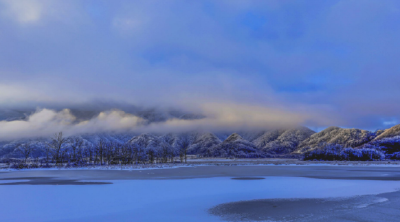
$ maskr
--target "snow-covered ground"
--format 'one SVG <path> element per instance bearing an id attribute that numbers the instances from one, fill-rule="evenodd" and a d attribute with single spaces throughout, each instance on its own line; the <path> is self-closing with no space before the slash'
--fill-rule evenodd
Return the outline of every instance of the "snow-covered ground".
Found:
<path id="1" fill-rule="evenodd" d="M 207 178 L 167 180 L 125 180 L 109 181 L 114 184 L 108 185 L 13 185 L 0 186 L 0 197 L 1 221 L 32 221 L 120 221 L 186 221 L 221 221 L 219 217 L 208 214 L 207 210 L 218 204 L 235 201 L 270 198 L 311 198 L 342 197 L 358 195 L 375 194 L 394 191 L 400 189 L 400 182 L 396 181 L 331 180 L 294 177 L 266 177 L 262 180 L 233 180 L 227 177 L 216 177 L 214 178 Z"/>
<path id="2" fill-rule="evenodd" d="M 304 161 L 295 159 L 275 158 L 251 159 L 237 159 L 215 158 L 199 158 L 197 159 L 188 159 L 187 163 L 168 163 L 146 164 L 120 165 L 111 165 L 75 167 L 56 167 L 46 168 L 20 169 L 11 168 L 5 164 L 0 164 L 0 172 L 8 171 L 51 170 L 140 170 L 163 169 L 172 169 L 184 167 L 216 166 L 318 166 L 339 166 L 374 167 L 400 167 L 400 161 Z"/>

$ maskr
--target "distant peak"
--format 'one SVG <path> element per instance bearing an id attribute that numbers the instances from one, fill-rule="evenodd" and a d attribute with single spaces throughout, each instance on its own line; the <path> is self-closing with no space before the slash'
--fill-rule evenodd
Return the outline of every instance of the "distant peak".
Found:
<path id="1" fill-rule="evenodd" d="M 237 140 L 241 140 L 243 139 L 239 134 L 235 133 L 231 134 L 224 142 L 233 142 Z"/>

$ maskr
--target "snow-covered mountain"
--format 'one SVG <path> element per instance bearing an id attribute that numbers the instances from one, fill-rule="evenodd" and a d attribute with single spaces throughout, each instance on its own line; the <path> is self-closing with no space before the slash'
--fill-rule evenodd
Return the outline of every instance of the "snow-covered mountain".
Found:
<path id="1" fill-rule="evenodd" d="M 263 154 L 259 148 L 258 148 L 252 143 L 242 138 L 239 134 L 235 133 L 231 135 L 224 141 L 222 143 L 211 148 L 208 150 L 210 156 L 219 157 L 236 157 L 240 158 L 253 157 L 261 157 L 264 155 Z"/>
<path id="2" fill-rule="evenodd" d="M 305 127 L 301 127 L 297 128 L 284 130 L 275 130 L 269 131 L 265 133 L 254 141 L 254 143 L 257 147 L 261 148 L 264 152 L 276 154 L 287 154 L 293 152 L 298 146 L 302 142 L 314 134 L 315 132 Z"/>
<path id="3" fill-rule="evenodd" d="M 188 150 L 188 153 L 191 154 L 198 154 L 203 155 L 207 154 L 210 149 L 215 146 L 219 145 L 221 142 L 221 141 L 217 136 L 212 133 L 208 132 L 209 133 L 199 133 L 197 134 L 193 137 L 194 139 L 191 144 Z"/>
<path id="4" fill-rule="evenodd" d="M 202 155 L 208 152 L 209 149 L 221 143 L 221 140 L 212 133 L 208 132 L 192 132 L 188 133 L 171 133 L 163 135 L 145 134 L 133 137 L 129 142 L 129 143 L 138 145 L 145 148 L 164 142 L 168 144 L 173 148 L 179 150 L 180 146 L 182 140 L 186 140 L 188 142 L 189 146 L 187 150 L 187 154 L 197 154 Z"/>
<path id="5" fill-rule="evenodd" d="M 81 138 L 84 142 L 84 147 L 95 147 L 99 141 L 109 142 L 122 144 L 127 143 L 134 144 L 145 149 L 157 149 L 157 147 L 167 146 L 179 153 L 183 140 L 187 141 L 188 145 L 187 153 L 193 155 L 223 157 L 233 156 L 240 157 L 253 157 L 271 154 L 299 154 L 319 148 L 323 147 L 323 144 L 337 144 L 346 147 L 353 147 L 357 148 L 363 146 L 376 147 L 378 148 L 384 146 L 396 151 L 398 148 L 392 149 L 391 147 L 397 147 L 397 143 L 393 145 L 395 140 L 398 141 L 400 137 L 400 124 L 382 132 L 373 132 L 357 129 L 345 129 L 337 127 L 330 127 L 318 133 L 315 132 L 305 127 L 300 127 L 289 129 L 282 129 L 258 131 L 239 131 L 239 133 L 232 133 L 226 137 L 228 133 L 198 132 L 155 134 L 147 133 L 138 135 L 133 133 L 106 133 L 86 134 L 75 136 Z M 28 143 L 35 144 L 36 149 L 32 156 L 41 156 L 49 138 L 38 138 L 36 139 L 23 139 L 11 141 L 4 141 L 0 142 L 0 156 L 18 156 L 17 148 L 19 144 Z"/>
<path id="6" fill-rule="evenodd" d="M 163 144 L 168 144 L 172 149 L 179 150 L 182 139 L 188 140 L 189 146 L 186 153 L 203 156 L 227 156 L 231 155 L 242 156 L 252 156 L 260 153 L 285 154 L 290 153 L 298 143 L 314 132 L 306 128 L 298 128 L 288 130 L 252 131 L 243 131 L 225 136 L 228 133 L 196 132 L 178 133 L 156 134 L 147 133 L 138 135 L 131 133 L 107 133 L 85 134 L 74 136 L 83 139 L 85 147 L 95 147 L 100 140 L 106 142 L 122 144 L 127 143 L 134 144 L 145 149 L 152 148 L 156 149 Z M 0 156 L 18 156 L 16 149 L 19 144 L 36 142 L 34 143 L 38 144 L 34 152 L 36 156 L 43 155 L 46 145 L 50 138 L 39 138 L 37 139 L 23 139 L 5 142 L 0 143 Z M 220 138 L 224 138 L 222 141 Z"/>
<path id="7" fill-rule="evenodd" d="M 136 136 L 129 140 L 128 142 L 132 144 L 136 144 L 144 148 L 149 148 L 147 147 L 153 146 L 160 143 L 160 138 L 155 135 L 149 134 L 143 134 Z"/>
<path id="8" fill-rule="evenodd" d="M 319 148 L 323 144 L 336 144 L 341 145 L 345 147 L 355 147 L 360 146 L 371 141 L 375 138 L 375 133 L 366 130 L 354 129 L 345 129 L 338 127 L 330 127 L 318 133 L 312 135 L 299 144 L 298 148 L 295 151 L 295 153 L 302 153 L 313 150 Z"/>
<path id="9" fill-rule="evenodd" d="M 248 141 L 253 142 L 258 138 L 260 137 L 268 131 L 266 130 L 251 130 L 247 131 L 241 131 L 237 132 L 242 138 Z M 228 138 L 232 133 L 231 133 L 224 139 Z"/>
<path id="10" fill-rule="evenodd" d="M 95 134 L 85 134 L 77 136 L 80 137 L 85 141 L 91 145 L 94 145 L 99 142 L 100 138 L 101 139 L 107 142 L 111 142 L 121 144 L 125 143 L 130 140 L 137 134 L 134 133 L 99 133 Z"/>
<path id="11" fill-rule="evenodd" d="M 279 136 L 283 134 L 286 131 L 284 130 L 280 130 L 276 129 L 278 130 L 270 130 L 266 132 L 254 140 L 253 142 L 257 147 L 262 148 L 266 148 L 268 144 L 274 141 L 279 138 Z"/>
<path id="12" fill-rule="evenodd" d="M 400 124 L 398 125 L 396 125 L 390 128 L 380 132 L 374 140 L 381 140 L 381 139 L 393 137 L 400 136 Z"/>

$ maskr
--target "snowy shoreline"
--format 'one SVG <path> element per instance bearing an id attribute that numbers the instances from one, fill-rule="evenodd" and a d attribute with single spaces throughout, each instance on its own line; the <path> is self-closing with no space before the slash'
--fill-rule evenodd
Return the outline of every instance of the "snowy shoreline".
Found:
<path id="1" fill-rule="evenodd" d="M 400 161 L 304 161 L 292 159 L 192 159 L 185 163 L 171 163 L 149 164 L 118 165 L 96 165 L 80 167 L 56 167 L 40 168 L 20 169 L 16 169 L 8 167 L 4 164 L 0 166 L 0 171 L 15 171 L 48 170 L 142 170 L 165 169 L 172 169 L 186 167 L 216 166 L 359 166 L 366 167 L 370 166 L 379 167 L 400 167 Z"/>

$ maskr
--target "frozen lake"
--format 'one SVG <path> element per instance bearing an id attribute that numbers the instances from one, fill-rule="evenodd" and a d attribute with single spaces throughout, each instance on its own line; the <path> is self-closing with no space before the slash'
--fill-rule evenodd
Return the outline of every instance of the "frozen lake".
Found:
<path id="1" fill-rule="evenodd" d="M 110 180 L 101 182 L 110 182 L 114 184 L 98 185 L 8 185 L 0 186 L 0 196 L 1 222 L 16 221 L 91 221 L 139 221 L 143 222 L 154 221 L 221 221 L 221 219 L 208 213 L 208 209 L 216 205 L 229 202 L 245 200 L 284 198 L 314 198 L 345 197 L 359 195 L 376 194 L 395 191 L 400 188 L 400 181 L 319 179 L 296 177 L 261 176 L 266 179 L 256 180 L 233 180 L 229 177 L 198 178 L 188 179 Z"/>

